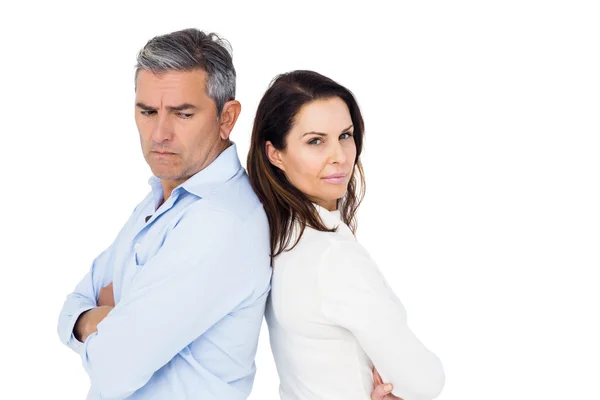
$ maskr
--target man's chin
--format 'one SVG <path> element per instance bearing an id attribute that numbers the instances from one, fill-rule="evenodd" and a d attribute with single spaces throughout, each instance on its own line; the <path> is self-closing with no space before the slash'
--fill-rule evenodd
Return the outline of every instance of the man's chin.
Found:
<path id="1" fill-rule="evenodd" d="M 153 175 L 162 180 L 179 180 L 182 178 L 182 174 L 178 171 L 166 170 L 163 168 L 151 168 Z"/>

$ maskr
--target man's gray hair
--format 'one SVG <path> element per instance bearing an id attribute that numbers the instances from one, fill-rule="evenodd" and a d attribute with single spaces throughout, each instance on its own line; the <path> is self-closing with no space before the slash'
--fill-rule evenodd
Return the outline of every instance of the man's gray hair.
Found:
<path id="1" fill-rule="evenodd" d="M 201 69 L 207 72 L 207 94 L 215 103 L 219 117 L 226 102 L 235 99 L 236 81 L 236 74 L 232 60 L 232 49 L 228 41 L 213 33 L 208 33 L 195 29 L 186 29 L 155 37 L 148 41 L 138 54 L 135 77 L 137 89 L 137 76 L 140 70 L 147 70 L 156 73 L 162 73 L 170 71 L 190 71 Z"/>

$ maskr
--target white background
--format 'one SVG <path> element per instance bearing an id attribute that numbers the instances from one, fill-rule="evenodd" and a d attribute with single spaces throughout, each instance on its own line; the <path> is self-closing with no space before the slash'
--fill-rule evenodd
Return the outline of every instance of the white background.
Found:
<path id="1" fill-rule="evenodd" d="M 133 114 L 133 73 L 136 53 L 150 37 L 191 26 L 219 33 L 232 42 L 238 78 L 237 97 L 244 109 L 232 135 L 245 164 L 253 116 L 259 99 L 275 74 L 295 69 L 314 69 L 352 89 L 362 108 L 367 127 L 364 159 L 368 190 L 360 212 L 358 239 L 368 248 L 408 310 L 409 323 L 420 339 L 442 359 L 448 379 L 441 400 L 549 399 L 600 399 L 600 296 L 599 292 L 600 244 L 600 15 L 593 1 L 437 1 L 401 2 L 393 7 L 378 1 L 352 2 L 302 1 L 274 3 L 213 1 L 163 2 L 3 2 L 0 12 L 1 46 L 0 132 L 2 136 L 1 227 L 2 306 L 0 399 L 84 399 L 89 383 L 77 356 L 59 342 L 55 329 L 62 302 L 87 271 L 93 258 L 108 245 L 147 190 L 149 171 L 141 155 Z M 278 380 L 263 325 L 256 362 L 258 370 L 251 399 L 277 399 Z"/>

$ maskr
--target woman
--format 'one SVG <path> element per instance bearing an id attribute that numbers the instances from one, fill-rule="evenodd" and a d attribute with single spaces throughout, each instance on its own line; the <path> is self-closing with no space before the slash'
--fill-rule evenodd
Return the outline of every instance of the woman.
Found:
<path id="1" fill-rule="evenodd" d="M 351 92 L 330 79 L 311 71 L 294 71 L 277 77 L 260 101 L 254 123 L 247 167 L 252 186 L 264 205 L 270 223 L 273 269 L 272 288 L 266 311 L 272 349 L 280 379 L 280 395 L 282 399 L 385 399 L 422 400 L 436 398 L 444 383 L 444 373 L 439 359 L 423 346 L 407 326 L 404 307 L 393 293 L 368 254 L 355 239 L 356 212 L 363 195 L 364 179 L 360 158 L 363 142 L 364 124 L 359 108 Z M 378 370 L 384 382 L 392 383 L 394 397 L 390 397 L 381 383 Z"/>

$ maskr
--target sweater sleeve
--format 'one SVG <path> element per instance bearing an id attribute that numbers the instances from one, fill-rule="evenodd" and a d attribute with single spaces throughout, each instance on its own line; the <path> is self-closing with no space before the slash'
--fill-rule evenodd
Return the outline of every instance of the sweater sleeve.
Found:
<path id="1" fill-rule="evenodd" d="M 377 266 L 364 249 L 357 242 L 341 242 L 333 245 L 324 256 L 319 267 L 318 282 L 323 315 L 334 324 L 341 326 L 351 331 L 365 352 L 369 356 L 385 383 L 392 383 L 394 387 L 393 394 L 405 400 L 428 400 L 436 398 L 443 388 L 445 377 L 442 365 L 438 357 L 424 346 L 408 327 L 405 308 L 388 285 Z"/>

